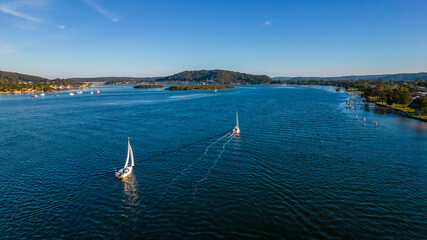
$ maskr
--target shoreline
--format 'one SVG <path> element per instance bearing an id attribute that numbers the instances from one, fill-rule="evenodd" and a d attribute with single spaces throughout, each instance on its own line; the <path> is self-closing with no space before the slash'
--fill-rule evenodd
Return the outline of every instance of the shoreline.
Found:
<path id="1" fill-rule="evenodd" d="M 365 98 L 366 103 L 373 103 L 377 106 L 388 108 L 400 113 L 407 117 L 425 122 L 427 122 L 427 119 L 415 116 L 408 112 L 401 109 L 397 108 L 384 104 L 380 103 L 376 101 L 366 101 L 366 99 Z M 351 96 L 350 92 L 351 93 L 355 94 L 360 98 L 362 98 L 360 92 L 356 91 L 346 90 L 344 92 Z"/>
<path id="2" fill-rule="evenodd" d="M 420 120 L 426 122 L 427 122 L 427 119 L 421 118 L 413 115 L 408 112 L 405 111 L 400 109 L 383 104 L 376 102 L 374 103 L 378 106 L 379 106 L 394 110 L 395 111 L 399 112 L 403 114 L 407 117 L 414 119 Z"/>

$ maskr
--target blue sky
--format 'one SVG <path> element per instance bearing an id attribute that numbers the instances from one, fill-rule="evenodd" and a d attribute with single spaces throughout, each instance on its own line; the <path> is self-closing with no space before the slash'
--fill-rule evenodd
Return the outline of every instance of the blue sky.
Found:
<path id="1" fill-rule="evenodd" d="M 98 0 L 0 0 L 0 69 L 43 76 L 48 78 L 65 77 L 122 76 L 163 76 L 186 70 L 209 69 L 223 69 L 274 76 L 335 76 L 355 74 L 371 74 L 427 71 L 427 0 L 369 0 L 365 1 L 327 0 L 305 1 L 195 0 L 150 0 L 110 1 Z"/>

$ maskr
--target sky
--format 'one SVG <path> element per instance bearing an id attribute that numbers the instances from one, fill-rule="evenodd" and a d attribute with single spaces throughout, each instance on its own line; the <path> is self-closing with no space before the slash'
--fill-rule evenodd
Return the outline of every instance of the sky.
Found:
<path id="1" fill-rule="evenodd" d="M 272 77 L 281 76 L 332 76 L 416 72 L 427 72 L 427 0 L 302 0 L 298 1 L 276 0 L 174 0 L 4 0 L 0 0 L 0 70 L 17 72 L 52 78 L 116 76 L 148 77 L 170 75 L 184 70 L 221 69 L 257 74 L 266 74 Z"/>

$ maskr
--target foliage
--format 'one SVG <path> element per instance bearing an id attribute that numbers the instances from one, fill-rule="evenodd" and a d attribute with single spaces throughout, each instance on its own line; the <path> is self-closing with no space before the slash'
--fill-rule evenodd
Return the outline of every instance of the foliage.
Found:
<path id="1" fill-rule="evenodd" d="M 79 86 L 83 84 L 75 81 L 63 79 L 58 79 L 50 80 L 45 78 L 29 75 L 11 72 L 0 71 L 0 92 L 30 91 L 33 90 L 37 91 L 41 91 L 43 88 L 43 91 L 48 92 L 53 90 L 57 87 L 61 86 Z"/>
<path id="2" fill-rule="evenodd" d="M 162 85 L 151 85 L 143 84 L 145 85 L 139 85 L 133 87 L 135 88 L 164 88 L 164 86 Z"/>
<path id="3" fill-rule="evenodd" d="M 186 71 L 179 73 L 166 77 L 155 79 L 159 82 L 163 81 L 168 82 L 182 82 L 201 83 L 224 84 L 263 84 L 278 83 L 282 83 L 279 81 L 273 81 L 269 76 L 265 75 L 255 75 L 237 72 L 222 70 L 200 70 L 198 71 Z"/>
<path id="4" fill-rule="evenodd" d="M 164 89 L 166 90 L 170 90 L 174 91 L 181 90 L 201 90 L 218 89 L 225 89 L 234 88 L 234 86 L 221 86 L 203 85 L 196 85 L 194 86 L 172 86 L 168 88 Z"/>
<path id="5" fill-rule="evenodd" d="M 427 96 L 423 96 L 425 97 L 420 97 L 413 100 L 413 102 L 408 106 L 411 108 L 418 110 L 422 112 L 426 112 L 427 114 Z"/>

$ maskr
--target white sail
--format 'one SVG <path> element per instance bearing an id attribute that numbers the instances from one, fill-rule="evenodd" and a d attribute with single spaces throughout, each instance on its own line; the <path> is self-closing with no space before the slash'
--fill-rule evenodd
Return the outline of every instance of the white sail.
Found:
<path id="1" fill-rule="evenodd" d="M 128 149 L 126 162 L 124 166 L 124 168 L 127 168 L 129 160 L 130 154 L 130 143 L 128 138 Z"/>
<path id="2" fill-rule="evenodd" d="M 130 154 L 131 158 L 131 165 L 133 168 L 134 164 L 134 160 L 133 151 L 129 143 Z"/>
<path id="3" fill-rule="evenodd" d="M 236 127 L 239 128 L 238 116 L 238 112 L 236 112 Z"/>

